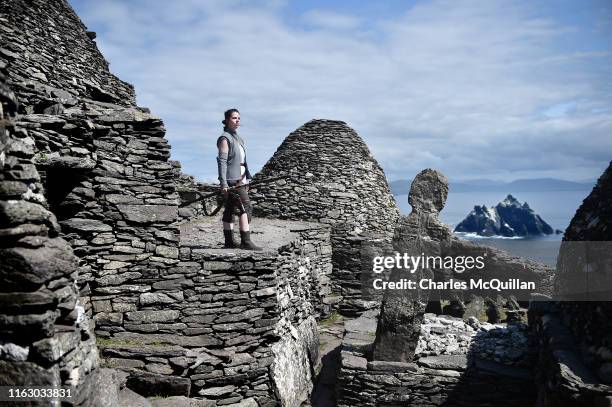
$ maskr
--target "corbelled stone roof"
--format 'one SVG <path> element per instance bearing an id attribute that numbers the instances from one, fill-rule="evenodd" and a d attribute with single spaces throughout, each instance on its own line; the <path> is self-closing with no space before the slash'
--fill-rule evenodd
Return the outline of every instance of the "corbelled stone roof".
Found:
<path id="1" fill-rule="evenodd" d="M 135 95 L 132 85 L 122 81 L 110 73 L 108 63 L 98 49 L 95 40 L 95 33 L 89 32 L 66 0 L 32 0 L 26 1 L 0 0 L 0 26 L 4 27 L 0 32 L 0 61 L 8 64 L 7 81 L 20 101 L 20 113 L 34 113 L 57 114 L 69 107 L 76 105 L 80 98 L 83 98 L 125 106 L 136 106 Z"/>
<path id="2" fill-rule="evenodd" d="M 384 172 L 358 134 L 344 122 L 329 120 L 312 120 L 293 132 L 286 138 L 260 172 L 254 177 L 254 181 L 272 178 L 281 178 L 253 189 L 251 194 L 255 216 L 315 221 L 331 225 L 332 257 L 333 265 L 332 286 L 341 310 L 345 314 L 359 312 L 369 306 L 363 299 L 360 278 L 362 242 L 367 243 L 379 238 L 390 241 L 399 213 L 396 203 L 390 191 Z"/>
<path id="3" fill-rule="evenodd" d="M 255 180 L 281 176 L 281 180 L 257 189 L 253 192 L 254 211 L 257 215 L 296 219 L 314 220 L 333 225 L 337 231 L 342 229 L 344 234 L 357 234 L 367 230 L 392 232 L 398 216 L 398 210 L 382 169 L 358 134 L 344 122 L 329 120 L 311 120 L 290 134 L 279 147 L 273 156 L 256 176 Z"/>

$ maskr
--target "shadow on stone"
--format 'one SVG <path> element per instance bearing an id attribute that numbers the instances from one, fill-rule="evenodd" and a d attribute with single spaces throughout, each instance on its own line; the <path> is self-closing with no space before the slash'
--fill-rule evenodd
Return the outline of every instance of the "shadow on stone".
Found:
<path id="1" fill-rule="evenodd" d="M 310 398 L 310 401 L 313 407 L 333 407 L 337 405 L 336 394 L 336 385 L 340 368 L 340 356 L 341 346 L 338 346 L 321 358 L 322 367 L 315 379 L 314 390 Z"/>

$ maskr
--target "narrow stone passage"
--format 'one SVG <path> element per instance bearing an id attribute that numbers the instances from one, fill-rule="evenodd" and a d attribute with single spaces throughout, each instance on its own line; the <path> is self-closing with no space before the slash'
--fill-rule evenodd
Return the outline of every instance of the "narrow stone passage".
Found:
<path id="1" fill-rule="evenodd" d="M 340 314 L 334 313 L 328 318 L 319 322 L 318 326 L 320 342 L 319 359 L 316 366 L 316 375 L 314 387 L 310 402 L 313 407 L 334 407 L 337 403 L 335 390 L 340 366 L 340 353 L 342 338 L 344 330 L 344 318 Z"/>

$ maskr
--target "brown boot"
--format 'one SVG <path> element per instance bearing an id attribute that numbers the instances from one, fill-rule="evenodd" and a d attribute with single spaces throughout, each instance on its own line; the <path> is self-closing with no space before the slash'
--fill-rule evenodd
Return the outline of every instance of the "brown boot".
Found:
<path id="1" fill-rule="evenodd" d="M 223 229 L 225 241 L 224 246 L 224 248 L 238 248 L 239 244 L 234 240 L 233 230 L 227 230 Z"/>
<path id="2" fill-rule="evenodd" d="M 240 247 L 241 249 L 257 251 L 261 251 L 263 249 L 262 248 L 255 245 L 250 239 L 250 231 L 240 231 L 241 238 L 241 242 Z"/>

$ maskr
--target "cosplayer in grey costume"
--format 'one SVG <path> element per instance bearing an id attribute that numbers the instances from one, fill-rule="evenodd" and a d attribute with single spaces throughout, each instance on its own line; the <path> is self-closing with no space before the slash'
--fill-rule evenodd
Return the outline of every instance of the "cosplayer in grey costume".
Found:
<path id="1" fill-rule="evenodd" d="M 225 209 L 222 218 L 225 241 L 224 248 L 234 248 L 238 247 L 249 250 L 262 250 L 250 240 L 251 205 L 248 194 L 248 186 L 245 186 L 252 177 L 248 169 L 244 142 L 236 131 L 240 124 L 240 115 L 238 109 L 231 109 L 224 112 L 225 118 L 222 122 L 225 126 L 223 134 L 217 139 L 218 155 L 217 161 L 220 185 L 224 192 L 225 198 Z M 240 246 L 233 240 L 233 231 L 234 213 L 239 214 L 239 221 L 241 241 Z M 244 185 L 238 189 L 234 187 Z"/>

